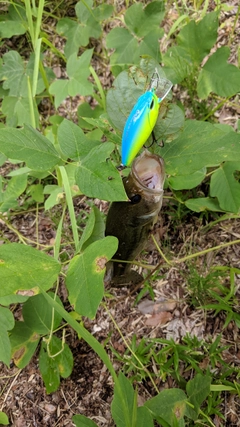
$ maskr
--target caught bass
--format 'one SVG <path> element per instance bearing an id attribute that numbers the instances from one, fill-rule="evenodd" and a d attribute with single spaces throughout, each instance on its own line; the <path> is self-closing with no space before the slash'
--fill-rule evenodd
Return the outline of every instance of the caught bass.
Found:
<path id="1" fill-rule="evenodd" d="M 119 241 L 118 249 L 113 258 L 120 260 L 119 262 L 109 262 L 107 268 L 107 281 L 109 281 L 109 276 L 112 276 L 110 281 L 114 284 L 138 283 L 142 280 L 142 276 L 135 271 L 131 269 L 131 264 L 121 263 L 121 261 L 133 261 L 139 254 L 144 247 L 150 232 L 156 220 L 162 205 L 164 178 L 165 179 L 164 163 L 162 158 L 145 150 L 142 154 L 135 159 L 133 163 L 128 177 L 123 178 L 124 185 L 129 201 L 125 202 L 112 202 L 107 216 L 105 236 L 111 235 L 117 237 Z"/>

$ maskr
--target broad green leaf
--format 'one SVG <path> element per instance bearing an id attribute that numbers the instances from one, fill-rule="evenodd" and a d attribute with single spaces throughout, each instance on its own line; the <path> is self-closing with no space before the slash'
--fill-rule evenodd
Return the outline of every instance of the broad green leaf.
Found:
<path id="1" fill-rule="evenodd" d="M 185 204 L 188 208 L 189 209 L 195 212 L 202 212 L 207 210 L 215 212 L 222 212 L 222 209 L 221 209 L 217 200 L 218 199 L 213 199 L 209 197 L 206 197 L 204 198 L 188 199 L 185 203 Z"/>
<path id="2" fill-rule="evenodd" d="M 0 331 L 0 361 L 1 361 L 9 367 L 9 366 L 11 359 L 11 346 L 9 336 L 7 330 L 3 328 L 1 328 Z M 1 314 L 0 316 L 1 318 Z"/>
<path id="3" fill-rule="evenodd" d="M 61 268 L 61 266 L 55 259 L 36 249 L 26 245 L 15 243 L 0 245 L 0 280 L 1 284 L 0 293 L 0 297 L 9 295 L 13 293 L 23 293 L 24 290 L 26 295 L 33 295 L 39 292 L 39 284 L 46 290 L 50 288 L 54 283 Z"/>
<path id="4" fill-rule="evenodd" d="M 49 185 L 44 188 L 44 194 L 50 194 L 48 198 L 46 200 L 44 204 L 45 210 L 49 210 L 50 209 L 54 206 L 62 202 L 62 200 L 64 197 L 64 192 L 63 187 L 57 186 L 58 185 L 53 185 L 49 186 Z"/>
<path id="5" fill-rule="evenodd" d="M 202 60 L 206 57 L 215 43 L 217 38 L 218 22 L 218 12 L 211 12 L 206 14 L 200 22 L 196 22 L 195 20 L 190 21 L 185 27 L 183 27 L 177 37 L 177 41 L 180 46 L 190 55 L 192 62 L 199 66 Z"/>
<path id="6" fill-rule="evenodd" d="M 229 97 L 234 95 L 240 91 L 240 71 L 237 67 L 232 64 L 227 63 L 228 58 L 230 54 L 230 48 L 224 45 L 211 55 L 199 74 L 197 86 L 198 96 L 203 99 L 207 98 L 210 92 L 213 92 L 220 96 L 225 97 Z"/>
<path id="7" fill-rule="evenodd" d="M 159 26 L 165 15 L 164 2 L 162 1 L 153 1 L 145 6 L 141 3 L 136 3 L 129 7 L 126 11 L 124 19 L 126 25 L 130 31 L 140 38 L 145 37 L 151 30 L 155 28 L 159 31 Z"/>
<path id="8" fill-rule="evenodd" d="M 100 22 L 103 21 L 104 21 L 110 17 L 114 11 L 114 9 L 113 5 L 107 4 L 101 4 L 93 9 L 92 9 L 95 19 Z"/>
<path id="9" fill-rule="evenodd" d="M 45 171 L 50 169 L 60 162 L 60 158 L 59 155 L 53 146 L 46 137 L 44 137 L 41 133 L 26 124 L 23 129 L 8 128 L 0 129 L 0 151 L 10 158 L 14 158 L 18 157 L 18 160 L 24 161 L 27 165 L 30 168 L 37 171 Z"/>
<path id="10" fill-rule="evenodd" d="M 87 46 L 89 42 L 89 37 L 99 38 L 101 31 L 101 27 L 98 21 L 99 14 L 97 12 L 95 17 L 92 0 L 85 0 L 84 2 L 80 1 L 75 6 L 76 13 L 78 20 L 76 22 L 69 18 L 63 18 L 58 21 L 57 27 L 57 32 L 67 38 L 67 40 L 64 51 L 68 59 L 73 53 L 77 53 L 80 46 Z M 100 15 L 102 10 L 99 10 Z M 106 13 L 106 6 L 105 11 Z"/>
<path id="11" fill-rule="evenodd" d="M 158 141 L 162 139 L 169 139 L 171 140 L 177 137 L 177 135 L 182 131 L 184 124 L 184 113 L 181 108 L 174 104 L 165 105 L 165 103 L 160 106 L 160 110 L 158 119 L 156 124 L 154 128 L 154 135 L 157 140 Z"/>
<path id="12" fill-rule="evenodd" d="M 166 173 L 174 176 L 179 175 L 187 175 L 195 172 L 204 167 L 216 166 L 224 161 L 240 161 L 240 135 L 234 132 L 227 133 L 209 123 L 194 120 L 190 120 L 185 123 L 183 131 L 175 140 L 161 148 L 156 146 L 155 151 L 164 158 L 166 170 Z"/>
<path id="13" fill-rule="evenodd" d="M 78 116 L 78 124 L 81 128 L 86 129 L 93 129 L 94 125 L 91 125 L 87 123 L 85 119 L 86 117 L 93 118 L 99 118 L 100 116 L 103 112 L 103 110 L 99 105 L 97 106 L 93 109 L 90 107 L 89 103 L 85 102 L 86 103 L 82 103 L 78 108 L 77 114 Z"/>
<path id="14" fill-rule="evenodd" d="M 0 207 L 0 212 L 7 212 L 12 206 L 17 207 L 18 203 L 17 198 L 25 191 L 27 184 L 27 176 L 26 174 L 24 175 L 16 176 L 12 177 L 9 181 L 6 189 L 4 193 L 3 192 L 2 202 L 3 202 Z"/>
<path id="15" fill-rule="evenodd" d="M 9 422 L 8 417 L 4 412 L 0 411 L 0 424 L 3 425 L 9 425 Z"/>
<path id="16" fill-rule="evenodd" d="M 58 140 L 60 148 L 62 152 L 65 156 L 70 158 L 74 160 L 80 160 L 90 152 L 92 148 L 100 145 L 101 143 L 98 141 L 93 141 L 88 139 L 83 132 L 79 126 L 68 120 L 64 119 L 60 125 L 58 129 Z"/>
<path id="17" fill-rule="evenodd" d="M 193 66 L 190 55 L 188 53 L 183 47 L 179 46 L 174 46 L 169 48 L 163 56 L 164 67 L 164 71 L 166 74 L 168 79 L 174 84 L 180 83 L 188 76 L 192 74 L 193 70 Z"/>
<path id="18" fill-rule="evenodd" d="M 15 4 L 10 4 L 8 9 L 8 13 L 0 15 L 0 37 L 3 38 L 10 38 L 15 35 L 21 35 L 26 33 L 27 29 L 27 22 L 26 18 L 25 9 L 24 7 L 21 7 L 21 5 L 17 3 L 13 3 Z"/>
<path id="19" fill-rule="evenodd" d="M 195 416 L 193 415 L 193 411 L 191 411 L 191 414 L 195 417 L 192 419 L 196 420 L 199 412 L 200 407 L 204 400 L 208 397 L 210 393 L 211 377 L 207 375 L 197 374 L 196 375 L 192 380 L 188 381 L 187 385 L 186 386 L 186 391 L 188 395 L 189 399 L 189 401 L 194 407 Z"/>
<path id="20" fill-rule="evenodd" d="M 174 389 L 166 389 L 161 392 L 156 396 L 149 400 L 144 404 L 152 413 L 154 417 L 160 417 L 164 420 L 169 423 L 170 426 L 173 426 L 176 418 L 179 421 L 184 417 L 186 409 L 187 395 L 181 390 L 176 388 Z"/>
<path id="21" fill-rule="evenodd" d="M 136 54 L 138 51 L 138 41 L 131 34 L 126 28 L 114 27 L 107 36 L 106 39 L 107 48 L 111 49 L 115 49 L 115 52 L 111 56 L 110 60 L 112 65 L 115 64 L 119 64 L 123 65 L 128 64 L 133 64 L 135 61 Z"/>
<path id="22" fill-rule="evenodd" d="M 89 67 L 93 52 L 93 49 L 87 49 L 79 58 L 75 52 L 70 56 L 67 62 L 67 74 L 69 78 L 68 80 L 57 80 L 50 85 L 49 92 L 55 96 L 55 103 L 56 109 L 60 104 L 68 95 L 73 96 L 80 95 L 84 96 L 93 94 L 93 86 L 88 79 L 90 72 Z"/>
<path id="23" fill-rule="evenodd" d="M 35 296 L 30 297 L 27 302 L 25 302 L 23 306 L 22 313 L 24 320 L 25 324 L 36 333 L 44 335 L 50 333 L 51 329 L 55 330 L 60 324 L 62 319 L 58 313 L 53 312 L 52 306 L 50 304 L 46 304 L 46 299 L 40 294 Z M 61 303 L 59 297 L 55 297 L 60 305 Z M 54 294 L 50 291 L 50 295 L 53 299 Z"/>
<path id="24" fill-rule="evenodd" d="M 43 378 L 47 393 L 51 393 L 57 390 L 59 386 L 60 382 L 60 376 L 67 378 L 71 374 L 73 366 L 73 357 L 71 351 L 66 343 L 63 344 L 61 340 L 55 336 L 53 336 L 49 345 L 49 349 L 50 355 L 48 354 L 47 349 L 46 343 L 42 341 L 39 357 L 39 368 Z"/>
<path id="25" fill-rule="evenodd" d="M 12 127 L 22 126 L 25 124 L 31 125 L 32 123 L 30 107 L 29 103 L 29 99 L 21 96 L 7 96 L 3 99 L 2 106 L 2 111 L 6 116 L 6 122 L 7 126 Z M 34 114 L 35 118 L 36 127 L 40 126 L 39 125 L 39 115 L 35 99 L 33 99 Z"/>
<path id="26" fill-rule="evenodd" d="M 118 243 L 116 238 L 108 236 L 101 240 L 95 242 L 88 246 L 84 252 L 76 256 L 71 260 L 67 274 L 66 281 L 67 288 L 69 292 L 69 300 L 77 313 L 92 318 L 95 316 L 98 306 L 102 299 L 104 291 L 103 280 L 106 262 L 110 259 L 116 251 Z"/>
<path id="27" fill-rule="evenodd" d="M 121 177 L 118 171 L 108 159 L 110 154 L 114 148 L 114 144 L 106 142 L 97 147 L 93 148 L 90 152 L 80 163 L 76 173 L 76 182 L 82 193 L 90 197 L 96 197 L 103 200 L 112 201 L 116 201 L 127 200 L 127 198 L 122 181 Z"/>
<path id="28" fill-rule="evenodd" d="M 90 95 L 93 93 L 93 86 L 88 80 L 90 73 L 89 67 L 93 52 L 93 49 L 88 49 L 79 57 L 75 54 L 70 56 L 67 62 L 67 73 L 69 77 L 69 81 L 68 90 L 70 96 L 74 96 L 80 94 L 83 96 Z"/>
<path id="29" fill-rule="evenodd" d="M 210 188 L 210 196 L 218 198 L 219 204 L 222 210 L 229 212 L 238 213 L 240 206 L 240 184 L 234 176 L 234 172 L 240 170 L 240 162 L 233 162 L 226 162 L 222 165 L 213 173 L 211 177 Z"/>
<path id="30" fill-rule="evenodd" d="M 34 332 L 23 322 L 16 321 L 14 328 L 11 332 L 10 337 L 11 346 L 12 350 L 12 357 L 16 366 L 22 369 L 28 364 L 34 353 L 37 347 L 40 338 L 39 335 Z"/>
<path id="31" fill-rule="evenodd" d="M 60 375 L 57 362 L 56 362 L 55 358 L 53 358 L 49 357 L 47 351 L 46 346 L 46 342 L 45 344 L 42 340 L 39 356 L 39 367 L 46 389 L 46 391 L 48 394 L 53 392 L 57 390 L 60 384 Z"/>
<path id="32" fill-rule="evenodd" d="M 72 420 L 74 423 L 76 427 L 98 427 L 92 420 L 88 418 L 83 415 L 74 415 L 72 418 Z"/>
<path id="33" fill-rule="evenodd" d="M 3 64 L 0 70 L 0 80 L 3 80 L 3 89 L 9 89 L 9 96 L 27 96 L 27 77 L 25 73 L 25 66 L 23 61 L 20 55 L 17 51 L 10 51 L 3 55 Z"/>
<path id="34" fill-rule="evenodd" d="M 43 203 L 44 199 L 43 190 L 43 185 L 41 184 L 35 184 L 31 186 L 30 186 L 28 190 L 29 190 L 29 194 L 30 194 L 33 200 L 39 203 Z"/>
<path id="35" fill-rule="evenodd" d="M 111 410 L 113 419 L 115 423 L 118 427 L 135 426 L 136 424 L 136 410 L 137 408 L 135 392 L 132 385 L 128 379 L 120 372 L 118 378 L 118 382 L 114 388 L 114 397 L 111 406 Z"/>
<path id="36" fill-rule="evenodd" d="M 54 105 L 55 103 L 55 108 L 58 108 L 63 100 L 68 97 L 68 88 L 69 80 L 67 79 L 61 79 L 54 81 L 50 86 L 49 90 L 50 94 L 51 94 L 55 96 Z"/>
<path id="37" fill-rule="evenodd" d="M 27 296 L 12 294 L 13 295 L 8 295 L 0 298 L 0 304 L 4 306 L 9 306 L 11 304 L 15 304 L 22 303 L 26 301 L 27 301 L 28 297 L 29 296 Z"/>
<path id="38" fill-rule="evenodd" d="M 88 222 L 90 220 L 90 216 L 94 216 L 94 224 L 92 228 L 91 229 L 91 233 L 92 234 L 88 233 L 88 239 L 86 235 L 85 237 L 82 248 L 83 250 L 92 243 L 96 241 L 104 238 L 105 234 L 105 222 L 103 218 L 103 216 L 99 210 L 96 206 L 93 206 L 92 209 Z M 83 230 L 85 231 L 87 227 Z"/>
<path id="39" fill-rule="evenodd" d="M 69 347 L 65 342 L 63 344 L 62 340 L 55 336 L 52 336 L 51 342 L 50 342 L 49 346 L 49 350 L 52 357 L 54 356 L 54 359 L 58 367 L 59 373 L 62 378 L 66 378 L 69 377 L 72 371 L 73 367 L 73 356 L 71 351 Z M 60 318 L 59 314 L 58 315 Z"/>
<path id="40" fill-rule="evenodd" d="M 150 412 L 147 407 L 142 406 L 141 407 L 137 407 L 137 421 L 136 426 L 139 427 L 154 427 L 153 419 Z"/>
<path id="41" fill-rule="evenodd" d="M 175 190 L 191 189 L 196 187 L 197 186 L 202 182 L 205 177 L 206 173 L 206 168 L 202 168 L 202 169 L 192 174 L 186 175 L 171 176 L 168 180 L 169 183 L 171 187 Z"/>
<path id="42" fill-rule="evenodd" d="M 14 326 L 14 318 L 12 313 L 8 308 L 2 307 L 0 305 L 0 326 L 1 324 L 0 333 L 0 360 L 4 362 L 5 364 L 9 366 L 11 357 L 11 346 L 9 338 L 8 333 L 7 331 L 11 330 Z"/>

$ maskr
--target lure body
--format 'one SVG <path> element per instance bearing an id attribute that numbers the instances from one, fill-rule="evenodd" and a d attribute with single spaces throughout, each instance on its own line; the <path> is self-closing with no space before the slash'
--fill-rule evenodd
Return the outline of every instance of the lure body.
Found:
<path id="1" fill-rule="evenodd" d="M 122 140 L 122 164 L 125 166 L 129 166 L 137 154 L 140 150 L 151 134 L 156 123 L 158 117 L 160 101 L 153 90 L 146 92 L 140 96 L 137 102 L 131 112 L 126 122 L 123 133 Z"/>

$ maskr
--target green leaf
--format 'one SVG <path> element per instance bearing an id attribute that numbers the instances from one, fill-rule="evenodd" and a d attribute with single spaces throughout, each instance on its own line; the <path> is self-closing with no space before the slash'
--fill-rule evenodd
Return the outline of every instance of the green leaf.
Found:
<path id="1" fill-rule="evenodd" d="M 186 391 L 188 395 L 189 399 L 189 401 L 194 407 L 195 417 L 192 412 L 191 410 L 191 412 L 194 417 L 192 419 L 196 420 L 200 409 L 200 407 L 204 400 L 208 397 L 210 393 L 211 377 L 207 375 L 197 374 L 196 375 L 192 380 L 188 381 L 187 385 L 186 386 Z"/>
<path id="2" fill-rule="evenodd" d="M 113 5 L 107 4 L 101 4 L 93 9 L 92 8 L 95 19 L 100 22 L 103 21 L 107 20 L 112 14 L 114 12 L 114 8 Z"/>
<path id="3" fill-rule="evenodd" d="M 15 243 L 0 245 L 0 280 L 1 284 L 0 293 L 0 297 L 23 291 L 28 291 L 28 295 L 32 295 L 39 291 L 39 284 L 46 290 L 50 288 L 54 283 L 61 268 L 61 266 L 55 259 L 36 249 L 26 245 Z"/>
<path id="4" fill-rule="evenodd" d="M 64 51 L 68 59 L 73 53 L 77 53 L 80 46 L 87 46 L 89 43 L 89 39 L 90 37 L 98 39 L 101 33 L 101 27 L 98 22 L 98 12 L 95 13 L 93 7 L 93 0 L 85 0 L 84 2 L 80 1 L 76 4 L 75 8 L 78 21 L 76 22 L 69 18 L 63 18 L 58 21 L 57 27 L 57 32 L 67 38 L 67 40 Z M 100 9 L 99 13 L 101 13 Z"/>
<path id="5" fill-rule="evenodd" d="M 8 417 L 4 412 L 0 411 L 0 424 L 4 425 L 8 425 L 9 423 Z"/>
<path id="6" fill-rule="evenodd" d="M 71 374 L 73 366 L 73 357 L 68 345 L 55 336 L 52 336 L 51 342 L 49 344 L 49 349 L 50 355 L 47 351 L 47 346 L 45 342 L 42 342 L 39 357 L 39 367 L 43 378 L 47 393 L 51 393 L 57 390 L 59 386 L 60 382 L 60 376 L 67 378 Z"/>
<path id="7" fill-rule="evenodd" d="M 39 356 L 39 367 L 46 389 L 46 391 L 48 394 L 53 392 L 57 390 L 60 384 L 60 375 L 57 362 L 54 358 L 49 357 L 46 349 L 46 345 L 47 344 L 42 341 Z"/>
<path id="8" fill-rule="evenodd" d="M 86 103 L 82 103 L 78 108 L 77 114 L 78 116 L 78 124 L 81 128 L 88 129 L 93 129 L 94 125 L 90 125 L 85 119 L 86 118 L 99 118 L 100 116 L 103 112 L 103 110 L 99 105 L 97 106 L 93 109 L 90 107 L 89 103 L 85 102 Z"/>
<path id="9" fill-rule="evenodd" d="M 234 132 L 227 133 L 209 123 L 194 120 L 190 120 L 185 123 L 183 131 L 175 140 L 161 148 L 156 146 L 156 152 L 160 154 L 164 159 L 167 174 L 175 176 L 178 175 L 187 175 L 195 172 L 204 167 L 216 166 L 224 161 L 240 161 L 240 135 Z"/>
<path id="10" fill-rule="evenodd" d="M 10 337 L 11 346 L 12 350 L 12 357 L 16 366 L 22 369 L 27 366 L 34 353 L 36 349 L 40 339 L 39 335 L 32 331 L 32 329 L 27 326 L 24 322 L 20 322 L 16 321 L 14 328 L 11 332 Z"/>
<path id="11" fill-rule="evenodd" d="M 154 427 L 153 420 L 150 412 L 146 407 L 142 406 L 137 408 L 137 421 L 136 426 L 139 427 Z"/>
<path id="12" fill-rule="evenodd" d="M 0 322 L 1 326 L 0 331 L 0 360 L 4 362 L 7 366 L 9 366 L 11 358 L 11 346 L 9 338 L 7 331 L 13 329 L 14 325 L 14 318 L 12 313 L 9 309 L 4 307 L 0 307 Z"/>
<path id="13" fill-rule="evenodd" d="M 238 213 L 240 206 L 240 184 L 234 176 L 234 172 L 240 170 L 240 162 L 226 162 L 222 165 L 213 173 L 211 177 L 210 188 L 210 196 L 218 198 L 219 204 L 222 210 L 229 212 Z"/>
<path id="14" fill-rule="evenodd" d="M 135 420 L 136 412 L 137 404 L 136 406 L 135 393 L 133 387 L 129 380 L 120 372 L 118 379 L 118 384 L 115 384 L 114 391 L 114 397 L 112 402 L 111 407 L 112 416 L 117 427 L 130 427 L 136 425 Z"/>
<path id="15" fill-rule="evenodd" d="M 71 260 L 67 274 L 66 283 L 69 293 L 69 300 L 77 313 L 92 318 L 95 316 L 98 306 L 101 301 L 104 292 L 103 279 L 105 271 L 105 267 L 106 263 L 113 255 L 116 252 L 118 243 L 116 238 L 108 236 L 101 240 L 95 242 L 86 248 L 84 252 L 76 256 Z"/>
<path id="16" fill-rule="evenodd" d="M 183 47 L 179 46 L 174 46 L 169 48 L 163 56 L 164 67 L 164 71 L 166 74 L 168 79 L 174 84 L 180 83 L 188 76 L 192 74 L 193 70 L 193 66 L 190 55 L 186 51 Z"/>
<path id="17" fill-rule="evenodd" d="M 25 10 L 20 4 L 16 3 L 12 4 L 10 4 L 8 9 L 8 13 L 0 15 L 0 37 L 3 38 L 10 38 L 15 35 L 20 35 L 25 34 L 27 30 L 27 26 Z"/>
<path id="18" fill-rule="evenodd" d="M 90 72 L 89 67 L 93 52 L 93 49 L 87 49 L 79 58 L 75 52 L 70 56 L 67 62 L 67 74 L 70 80 L 58 80 L 54 82 L 50 85 L 49 92 L 55 96 L 55 107 L 57 108 L 60 104 L 68 95 L 73 96 L 80 95 L 84 96 L 93 94 L 93 87 L 92 83 L 88 79 Z"/>
<path id="19" fill-rule="evenodd" d="M 12 177 L 9 181 L 6 190 L 3 194 L 3 202 L 1 206 L 0 207 L 0 211 L 2 212 L 6 212 L 11 206 L 12 200 L 15 206 L 15 202 L 18 206 L 18 204 L 16 199 L 25 191 L 27 184 L 27 176 L 25 173 L 24 175 L 16 176 Z"/>
<path id="20" fill-rule="evenodd" d="M 194 20 L 190 21 L 185 27 L 184 26 L 177 37 L 177 41 L 180 47 L 184 49 L 191 58 L 191 59 L 194 64 L 199 65 L 201 62 L 208 54 L 215 43 L 217 38 L 218 22 L 218 12 L 211 12 L 206 14 L 202 20 L 198 23 Z"/>
<path id="21" fill-rule="evenodd" d="M 52 306 L 50 304 L 46 304 L 46 299 L 40 294 L 27 299 L 29 300 L 23 305 L 22 314 L 26 325 L 36 333 L 44 335 L 50 333 L 51 329 L 55 330 L 60 324 L 62 319 L 58 313 L 53 312 Z M 50 291 L 50 295 L 53 299 L 55 295 Z M 61 304 L 59 297 L 57 296 L 58 303 Z M 53 322 L 51 321 L 53 317 Z"/>
<path id="22" fill-rule="evenodd" d="M 14 158 L 18 157 L 18 160 L 24 161 L 30 169 L 38 171 L 44 171 L 50 169 L 60 162 L 59 155 L 49 140 L 36 130 L 26 124 L 23 129 L 8 128 L 0 129 L 0 151 L 10 158 Z"/>
<path id="23" fill-rule="evenodd" d="M 2 106 L 2 110 L 3 114 L 7 116 L 6 121 L 7 126 L 12 127 L 22 126 L 25 124 L 31 125 L 32 121 L 31 116 L 31 112 L 29 103 L 29 99 L 21 96 L 15 97 L 17 96 L 7 96 L 3 99 Z M 39 125 L 39 115 L 35 99 L 33 99 L 34 114 L 35 118 L 36 127 L 40 126 Z"/>
<path id="24" fill-rule="evenodd" d="M 60 148 L 62 152 L 65 156 L 74 160 L 79 160 L 85 156 L 90 152 L 92 148 L 100 145 L 100 141 L 93 141 L 88 139 L 83 132 L 79 126 L 68 120 L 64 119 L 60 125 L 58 129 L 58 140 Z"/>
<path id="25" fill-rule="evenodd" d="M 215 212 L 222 212 L 222 209 L 221 209 L 217 200 L 218 199 L 213 199 L 209 197 L 206 197 L 204 198 L 188 199 L 185 203 L 186 206 L 191 210 L 195 212 L 202 212 L 207 210 Z"/>
<path id="26" fill-rule="evenodd" d="M 137 41 L 126 28 L 114 27 L 107 36 L 106 39 L 107 49 L 115 49 L 115 52 L 111 56 L 110 61 L 112 65 L 117 64 L 126 65 L 135 63 L 135 57 L 137 56 L 138 48 L 138 43 Z"/>
<path id="27" fill-rule="evenodd" d="M 50 209 L 54 206 L 62 202 L 62 200 L 64 197 L 64 192 L 63 187 L 57 186 L 58 185 L 53 185 L 49 186 L 49 185 L 44 188 L 44 194 L 50 194 L 50 195 L 46 200 L 44 204 L 45 211 Z"/>
<path id="28" fill-rule="evenodd" d="M 165 13 L 164 2 L 162 1 L 154 1 L 145 6 L 141 3 L 136 3 L 127 9 L 124 18 L 126 26 L 128 27 L 130 31 L 140 38 L 144 37 L 151 31 L 149 30 L 155 29 L 159 30 L 159 26 L 164 17 Z"/>
<path id="29" fill-rule="evenodd" d="M 224 45 L 211 55 L 199 74 L 197 86 L 198 96 L 203 99 L 207 98 L 210 92 L 213 92 L 220 96 L 225 97 L 229 97 L 234 95 L 240 91 L 240 70 L 236 66 L 227 63 L 228 58 L 230 54 L 230 48 Z"/>
<path id="30" fill-rule="evenodd" d="M 27 296 L 12 294 L 13 295 L 8 295 L 0 298 L 0 304 L 4 306 L 9 306 L 11 304 L 16 304 L 25 302 L 28 298 L 28 296 Z"/>
<path id="31" fill-rule="evenodd" d="M 88 418 L 83 415 L 74 415 L 72 418 L 72 420 L 76 426 L 77 427 L 98 427 L 92 420 Z"/>
<path id="32" fill-rule="evenodd" d="M 149 400 L 144 404 L 152 413 L 154 417 L 161 417 L 165 421 L 169 423 L 169 425 L 173 426 L 176 419 L 179 421 L 183 418 L 186 410 L 186 406 L 187 396 L 182 390 L 176 388 L 174 389 L 166 389 L 161 392 L 156 396 Z"/>
<path id="33" fill-rule="evenodd" d="M 82 193 L 90 197 L 96 197 L 103 200 L 112 201 L 116 201 L 127 200 L 127 198 L 122 181 L 121 177 L 118 171 L 108 159 L 110 154 L 114 148 L 114 144 L 105 142 L 91 150 L 89 154 L 81 161 L 76 173 L 76 182 Z"/>
<path id="34" fill-rule="evenodd" d="M 195 172 L 195 173 L 187 175 L 183 175 L 173 176 L 168 179 L 168 181 L 171 187 L 175 190 L 191 189 L 196 187 L 197 186 L 202 182 L 205 177 L 206 173 L 206 168 L 202 168 L 201 170 Z"/>
<path id="35" fill-rule="evenodd" d="M 3 64 L 0 70 L 0 80 L 3 80 L 3 89 L 9 89 L 9 96 L 27 96 L 27 77 L 25 73 L 25 66 L 23 61 L 21 57 L 17 51 L 10 51 L 3 55 Z"/>
<path id="36" fill-rule="evenodd" d="M 91 213 L 89 217 L 88 222 L 92 221 L 91 229 L 91 233 L 89 228 L 89 230 L 88 235 L 84 235 L 85 231 L 88 226 L 88 223 L 84 230 L 81 240 L 83 239 L 82 249 L 84 250 L 88 246 L 95 241 L 103 239 L 105 235 L 105 222 L 103 218 L 103 216 L 99 210 L 96 206 L 93 206 L 92 209 Z M 94 217 L 94 223 L 92 219 L 92 218 Z"/>
<path id="37" fill-rule="evenodd" d="M 37 202 L 38 203 L 43 203 L 44 199 L 43 190 L 43 185 L 41 184 L 35 184 L 29 187 L 29 192 L 33 200 Z"/>

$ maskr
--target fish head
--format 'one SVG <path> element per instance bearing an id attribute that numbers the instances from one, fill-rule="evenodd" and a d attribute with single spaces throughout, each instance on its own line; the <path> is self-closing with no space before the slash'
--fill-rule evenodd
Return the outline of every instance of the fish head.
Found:
<path id="1" fill-rule="evenodd" d="M 125 177 L 124 183 L 125 189 L 133 209 L 139 211 L 139 218 L 149 217 L 149 218 L 159 212 L 162 204 L 163 194 L 163 189 L 165 178 L 164 160 L 159 156 L 151 153 L 147 150 L 144 150 L 144 152 L 134 160 L 130 173 L 126 179 Z"/>

